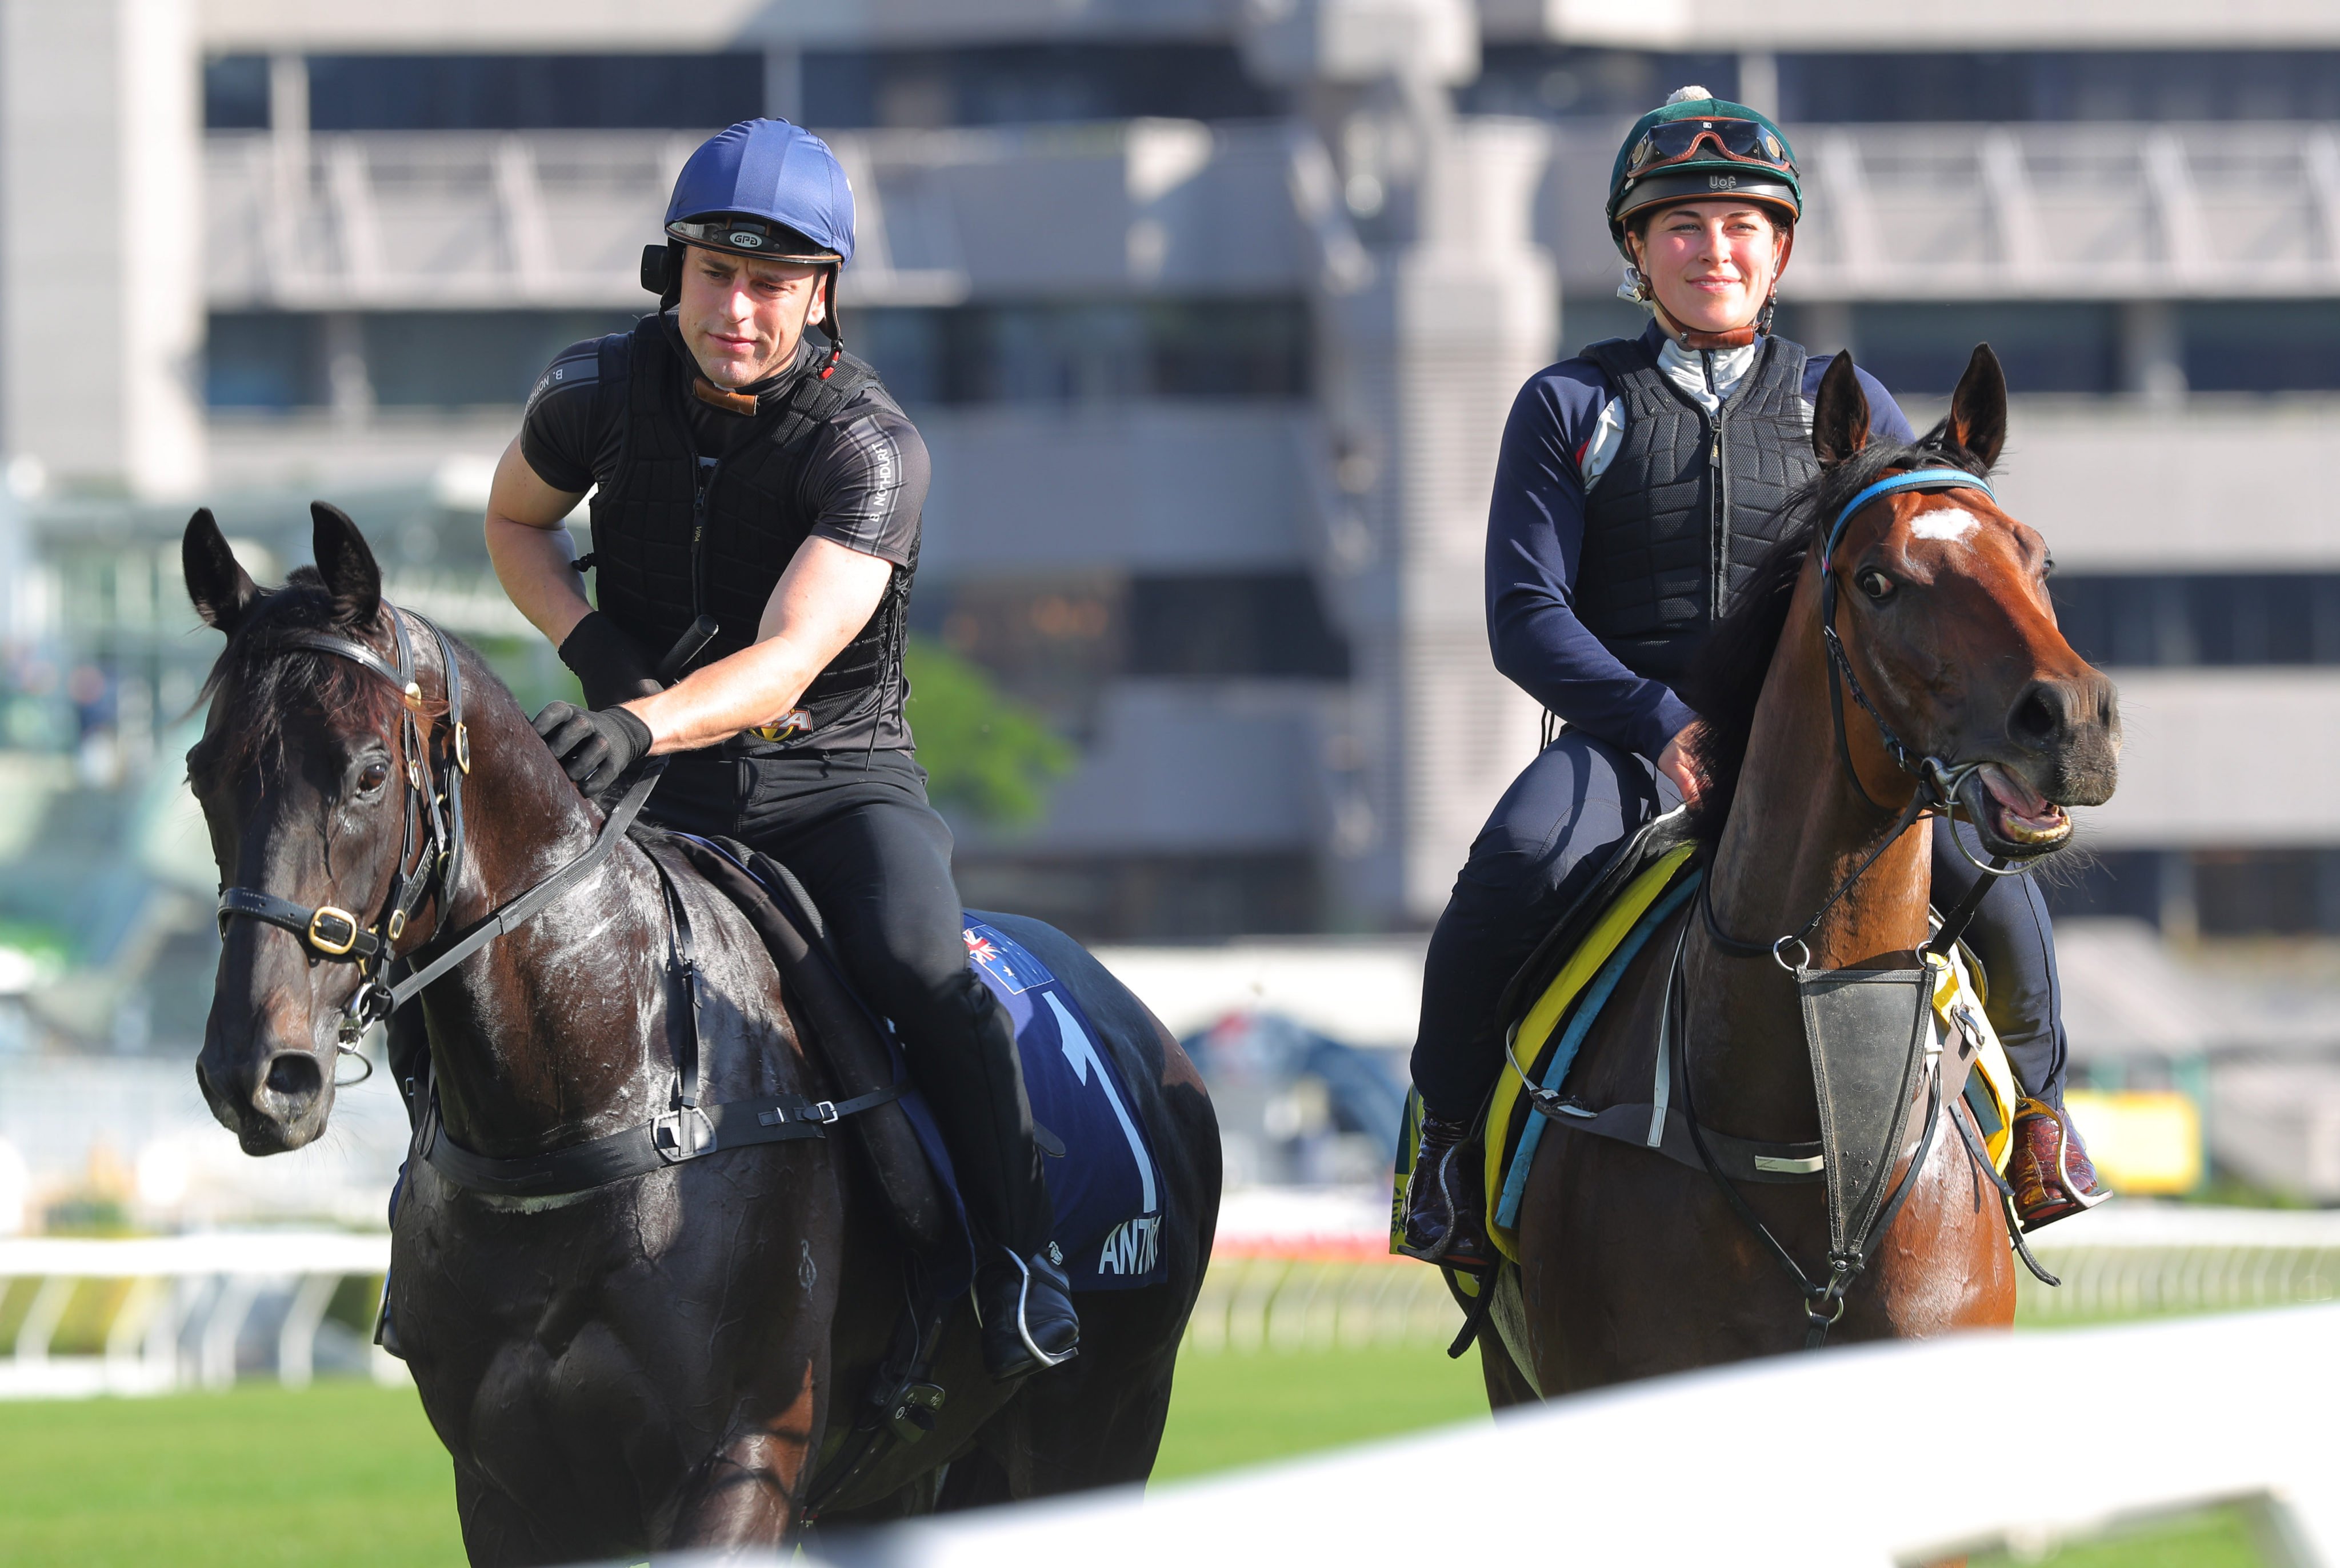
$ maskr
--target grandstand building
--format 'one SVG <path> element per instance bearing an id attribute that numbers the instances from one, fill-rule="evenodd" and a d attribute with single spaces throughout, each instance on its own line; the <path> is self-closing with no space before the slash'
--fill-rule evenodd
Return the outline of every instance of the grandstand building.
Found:
<path id="1" fill-rule="evenodd" d="M 0 447 L 8 461 L 0 628 L 12 646 L 11 734 L 64 710 L 41 669 L 88 661 L 110 682 L 97 725 L 134 760 L 192 694 L 201 656 L 175 580 L 176 529 L 197 495 L 281 567 L 301 555 L 310 494 L 348 504 L 383 552 L 397 594 L 498 650 L 546 696 L 559 673 L 496 591 L 477 538 L 488 471 L 551 352 L 647 308 L 635 267 L 680 159 L 706 131 L 758 112 L 796 118 L 831 138 L 855 180 L 862 239 L 842 293 L 848 342 L 882 370 L 936 452 L 917 625 L 1047 714 L 1080 750 L 1040 823 L 963 828 L 967 893 L 1113 939 L 1420 928 L 1434 917 L 1479 820 L 1536 743 L 1538 713 L 1492 670 L 1482 624 L 1481 547 L 1495 442 L 1514 390 L 1535 369 L 1584 342 L 1637 329 L 1599 213 L 1610 155 L 1627 119 L 1691 80 L 1780 114 L 1805 162 L 1813 208 L 1785 282 L 1783 330 L 1818 350 L 1849 347 L 1926 422 L 1978 339 L 1997 345 L 2018 396 L 2003 498 L 2051 538 L 2066 628 L 2122 685 L 2129 747 L 2118 796 L 2087 822 L 2097 864 L 2057 895 L 2070 910 L 2140 916 L 2171 935 L 2340 931 L 2340 501 L 2320 478 L 2340 437 L 2340 9 L 2303 0 L 1899 7 L 1810 0 L 494 0 L 365 7 L 280 0 L 4 0 L 0 18 Z"/>

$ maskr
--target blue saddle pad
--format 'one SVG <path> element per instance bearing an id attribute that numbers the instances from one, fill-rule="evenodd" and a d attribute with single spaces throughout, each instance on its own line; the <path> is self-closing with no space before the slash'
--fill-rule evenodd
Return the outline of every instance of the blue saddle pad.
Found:
<path id="1" fill-rule="evenodd" d="M 1135 1288 L 1158 1284 L 1164 1278 L 1162 1186 L 1156 1163 L 1126 1086 L 1072 991 L 1028 950 L 972 912 L 966 917 L 965 938 L 971 965 L 1007 1010 L 1014 1023 L 1034 1120 L 1060 1141 L 1066 1152 L 1044 1159 L 1056 1219 L 1056 1241 L 1075 1292 Z"/>

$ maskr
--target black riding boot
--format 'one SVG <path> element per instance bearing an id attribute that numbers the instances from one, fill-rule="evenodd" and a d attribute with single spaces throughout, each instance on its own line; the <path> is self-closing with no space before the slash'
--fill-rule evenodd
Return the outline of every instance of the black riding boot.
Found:
<path id="1" fill-rule="evenodd" d="M 1006 1010 L 971 969 L 957 977 L 937 1007 L 917 1020 L 900 1019 L 917 1075 L 951 1148 L 978 1237 L 976 1300 L 983 1328 L 987 1369 L 1001 1381 L 1060 1364 L 1076 1349 L 1079 1324 L 1053 1238 L 1054 1218 L 1010 1020 Z"/>
<path id="2" fill-rule="evenodd" d="M 1063 1364 L 1078 1352 L 1079 1323 L 1070 1298 L 1068 1279 L 1057 1263 L 1060 1254 L 1054 1244 L 1026 1260 L 1005 1246 L 987 1247 L 986 1260 L 978 1268 L 976 1294 L 987 1372 L 1000 1382 Z"/>
<path id="3" fill-rule="evenodd" d="M 1486 1238 L 1482 1191 L 1472 1155 L 1478 1148 L 1472 1122 L 1440 1117 L 1423 1109 L 1419 1141 L 1407 1191 L 1401 1253 L 1462 1271 L 1477 1272 L 1492 1268 L 1494 1256 Z"/>

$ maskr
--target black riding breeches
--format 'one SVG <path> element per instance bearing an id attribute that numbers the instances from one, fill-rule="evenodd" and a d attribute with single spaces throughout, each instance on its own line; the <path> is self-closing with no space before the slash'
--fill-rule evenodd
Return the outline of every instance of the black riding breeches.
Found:
<path id="1" fill-rule="evenodd" d="M 1054 1222 L 1011 1020 L 967 962 L 961 903 L 951 872 L 952 833 L 925 796 L 925 773 L 906 752 L 879 750 L 872 755 L 817 753 L 748 760 L 701 753 L 678 757 L 644 812 L 647 818 L 682 831 L 736 839 L 785 864 L 801 881 L 827 924 L 832 945 L 862 997 L 897 1028 L 912 1071 L 949 1143 L 970 1212 L 988 1236 L 1027 1256 L 1048 1245 Z"/>
<path id="2" fill-rule="evenodd" d="M 1481 831 L 1430 940 L 1412 1074 L 1430 1112 L 1453 1120 L 1474 1115 L 1502 1068 L 1504 1020 L 1497 1008 L 1502 989 L 1558 919 L 1599 874 L 1612 850 L 1648 819 L 1680 802 L 1672 785 L 1643 760 L 1578 731 L 1566 729 L 1514 779 Z M 1988 1014 L 2025 1091 L 2060 1102 L 2066 1062 L 2051 927 L 2044 902 L 2030 877 L 2008 878 L 1984 897 L 1966 938 L 1988 971 Z M 1964 893 L 1978 875 L 1948 843 L 1947 828 L 1937 826 L 1934 841 L 1935 904 L 1947 907 Z"/>

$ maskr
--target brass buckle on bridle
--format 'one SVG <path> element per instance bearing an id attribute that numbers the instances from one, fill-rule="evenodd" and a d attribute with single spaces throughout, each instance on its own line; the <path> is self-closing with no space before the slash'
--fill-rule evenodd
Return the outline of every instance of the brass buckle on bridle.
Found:
<path id="1" fill-rule="evenodd" d="M 345 956 L 352 950 L 361 934 L 361 928 L 355 917 L 348 912 L 330 906 L 322 906 L 314 910 L 308 924 L 305 938 L 315 950 L 332 957 Z M 329 937 L 320 928 L 330 922 L 337 923 L 340 935 Z"/>

